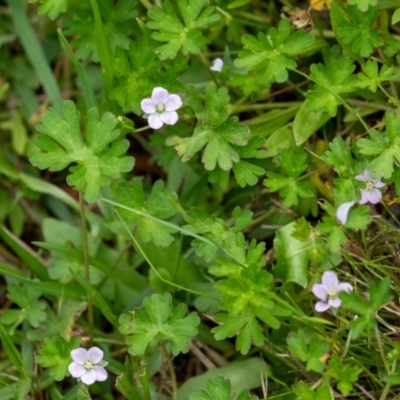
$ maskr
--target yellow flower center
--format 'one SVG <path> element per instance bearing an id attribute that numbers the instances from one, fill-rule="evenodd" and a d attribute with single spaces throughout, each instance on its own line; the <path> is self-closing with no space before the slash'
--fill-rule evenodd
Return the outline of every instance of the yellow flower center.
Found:
<path id="1" fill-rule="evenodd" d="M 366 184 L 366 188 L 367 190 L 371 190 L 374 189 L 374 183 L 370 181 L 367 181 Z"/>
<path id="2" fill-rule="evenodd" d="M 93 365 L 91 361 L 85 361 L 84 368 L 88 370 L 91 370 L 93 367 Z"/>
<path id="3" fill-rule="evenodd" d="M 335 297 L 337 294 L 337 292 L 335 288 L 329 288 L 328 291 L 328 296 L 331 297 Z"/>
<path id="4" fill-rule="evenodd" d="M 159 113 L 163 113 L 165 110 L 165 105 L 163 104 L 158 104 L 156 107 L 156 111 Z"/>

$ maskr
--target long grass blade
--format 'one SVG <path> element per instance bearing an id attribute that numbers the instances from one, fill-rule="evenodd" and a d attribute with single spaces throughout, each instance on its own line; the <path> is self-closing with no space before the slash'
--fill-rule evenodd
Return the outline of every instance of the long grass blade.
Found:
<path id="1" fill-rule="evenodd" d="M 48 63 L 45 54 L 27 17 L 23 7 L 24 3 L 20 0 L 8 0 L 9 5 L 16 32 L 20 39 L 28 58 L 41 82 L 46 93 L 53 107 L 59 112 L 61 112 L 61 104 L 62 98 L 56 81 Z"/>
<path id="2" fill-rule="evenodd" d="M 31 271 L 39 278 L 44 281 L 48 281 L 49 277 L 48 272 L 46 266 L 35 253 L 32 249 L 27 246 L 24 242 L 10 232 L 4 227 L 0 225 L 0 237 L 26 264 Z"/>
<path id="3" fill-rule="evenodd" d="M 41 248 L 51 251 L 56 252 L 65 256 L 72 260 L 77 261 L 83 264 L 84 260 L 84 256 L 82 252 L 62 245 L 53 244 L 44 242 L 31 242 Z M 95 258 L 89 255 L 89 264 L 105 274 L 107 277 L 112 278 L 110 269 L 105 265 L 101 262 Z"/>
<path id="4" fill-rule="evenodd" d="M 0 338 L 3 347 L 8 357 L 11 362 L 18 370 L 22 374 L 26 377 L 26 374 L 24 368 L 22 359 L 20 354 L 18 350 L 12 341 L 10 336 L 2 323 L 0 323 Z"/>
<path id="5" fill-rule="evenodd" d="M 58 297 L 60 293 L 64 293 L 64 296 L 71 299 L 81 300 L 85 297 L 85 293 L 80 286 L 67 285 L 61 284 L 57 282 L 40 282 L 35 280 L 31 280 L 23 275 L 23 274 L 4 264 L 0 263 L 0 274 L 6 275 L 37 289 L 41 291 L 45 295 Z"/>
<path id="6" fill-rule="evenodd" d="M 59 38 L 63 45 L 65 49 L 70 60 L 74 66 L 78 75 L 81 84 L 83 95 L 86 105 L 87 109 L 89 109 L 96 106 L 96 101 L 94 93 L 85 70 L 80 63 L 71 49 L 68 42 L 60 29 L 57 30 Z"/>
<path id="7" fill-rule="evenodd" d="M 103 85 L 103 91 L 108 110 L 115 114 L 119 114 L 119 108 L 116 103 L 110 100 L 110 93 L 112 88 L 114 76 L 113 57 L 109 41 L 104 29 L 97 0 L 90 0 L 94 15 L 95 27 L 95 31 L 97 42 L 97 48 L 102 71 Z"/>
<path id="8" fill-rule="evenodd" d="M 107 320 L 115 326 L 118 326 L 118 320 L 116 316 L 112 312 L 108 305 L 108 304 L 100 293 L 75 272 L 70 268 L 70 272 L 76 281 L 84 288 L 86 292 L 92 299 L 95 306 L 100 310 Z"/>

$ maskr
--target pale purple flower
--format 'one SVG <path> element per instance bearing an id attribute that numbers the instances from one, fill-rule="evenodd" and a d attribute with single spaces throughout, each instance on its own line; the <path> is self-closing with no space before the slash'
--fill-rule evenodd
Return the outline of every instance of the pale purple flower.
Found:
<path id="1" fill-rule="evenodd" d="M 72 377 L 80 379 L 84 384 L 89 385 L 93 384 L 96 381 L 105 381 L 107 378 L 107 372 L 103 367 L 108 364 L 102 360 L 104 354 L 102 350 L 97 347 L 93 347 L 88 350 L 81 348 L 76 349 L 71 351 L 71 355 L 73 362 L 69 364 L 68 369 Z"/>
<path id="2" fill-rule="evenodd" d="M 341 301 L 338 297 L 338 295 L 342 290 L 348 293 L 352 291 L 353 287 L 348 283 L 340 283 L 337 276 L 334 272 L 330 271 L 325 271 L 322 277 L 322 284 L 313 284 L 312 291 L 316 297 L 318 297 L 321 301 L 316 302 L 315 308 L 317 312 L 323 312 L 329 309 L 330 307 L 337 308 L 341 305 Z"/>
<path id="3" fill-rule="evenodd" d="M 373 179 L 370 172 L 366 170 L 360 175 L 358 175 L 354 178 L 359 181 L 365 182 L 365 189 L 360 189 L 361 193 L 361 197 L 360 204 L 365 204 L 367 203 L 376 204 L 380 202 L 382 198 L 382 194 L 379 189 L 384 187 L 386 185 L 379 179 Z"/>
<path id="4" fill-rule="evenodd" d="M 222 70 L 223 64 L 223 60 L 219 58 L 216 58 L 213 62 L 213 64 L 211 68 L 210 66 L 210 70 L 218 72 L 221 72 Z"/>
<path id="5" fill-rule="evenodd" d="M 336 213 L 337 220 L 343 225 L 346 224 L 348 216 L 348 214 L 351 208 L 355 203 L 356 202 L 352 201 L 350 202 L 346 202 L 340 205 L 337 210 Z"/>
<path id="6" fill-rule="evenodd" d="M 151 98 L 146 98 L 141 101 L 141 108 L 146 115 L 147 113 L 149 126 L 154 129 L 158 129 L 162 127 L 164 123 L 168 125 L 174 125 L 178 120 L 178 115 L 176 111 L 182 106 L 182 101 L 179 95 L 173 94 L 169 94 L 167 90 L 161 87 L 155 87 L 152 92 Z"/>

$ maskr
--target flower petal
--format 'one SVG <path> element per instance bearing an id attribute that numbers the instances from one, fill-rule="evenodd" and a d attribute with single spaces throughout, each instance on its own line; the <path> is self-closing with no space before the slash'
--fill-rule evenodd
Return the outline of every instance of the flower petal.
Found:
<path id="1" fill-rule="evenodd" d="M 368 193 L 369 191 L 366 189 L 360 189 L 361 193 L 361 198 L 359 202 L 359 204 L 365 204 L 369 202 Z"/>
<path id="2" fill-rule="evenodd" d="M 328 289 L 330 288 L 337 289 L 339 283 L 337 275 L 334 272 L 330 271 L 325 271 L 322 277 L 322 282 Z"/>
<path id="3" fill-rule="evenodd" d="M 380 189 L 373 189 L 368 191 L 367 195 L 368 201 L 372 204 L 376 204 L 380 202 L 382 198 L 382 193 L 378 190 Z"/>
<path id="4" fill-rule="evenodd" d="M 93 369 L 95 372 L 96 376 L 96 380 L 99 381 L 105 381 L 107 378 L 107 372 L 103 367 L 99 366 L 95 366 Z"/>
<path id="5" fill-rule="evenodd" d="M 356 175 L 355 178 L 356 180 L 365 182 L 367 180 L 364 176 L 364 174 L 359 174 L 361 175 Z"/>
<path id="6" fill-rule="evenodd" d="M 338 207 L 336 214 L 337 219 L 339 220 L 342 225 L 346 224 L 348 215 L 350 209 L 354 204 L 356 202 L 352 201 L 350 202 L 348 202 L 344 203 Z"/>
<path id="7" fill-rule="evenodd" d="M 155 87 L 152 92 L 151 99 L 155 105 L 161 104 L 165 104 L 168 101 L 169 95 L 167 90 L 161 87 Z"/>
<path id="8" fill-rule="evenodd" d="M 324 302 L 317 302 L 315 305 L 315 310 L 318 312 L 323 312 L 329 309 L 330 307 L 330 305 L 328 303 Z"/>
<path id="9" fill-rule="evenodd" d="M 147 98 L 141 101 L 141 108 L 143 112 L 150 114 L 156 112 L 156 106 L 150 98 Z"/>
<path id="10" fill-rule="evenodd" d="M 76 378 L 80 378 L 86 373 L 86 369 L 81 365 L 77 364 L 76 362 L 72 362 L 68 367 L 68 370 L 72 377 Z"/>
<path id="11" fill-rule="evenodd" d="M 337 298 L 335 299 L 330 299 L 328 302 L 329 306 L 336 308 L 340 307 L 341 303 L 342 303 L 341 299 Z"/>
<path id="12" fill-rule="evenodd" d="M 89 370 L 87 370 L 85 374 L 81 377 L 81 380 L 84 384 L 89 385 L 93 384 L 96 380 L 96 373 L 93 368 Z"/>
<path id="13" fill-rule="evenodd" d="M 178 118 L 178 114 L 174 111 L 169 112 L 167 111 L 163 112 L 165 113 L 160 114 L 161 119 L 164 123 L 169 125 L 173 125 L 177 122 Z"/>
<path id="14" fill-rule="evenodd" d="M 353 290 L 353 288 L 351 284 L 344 282 L 345 283 L 340 283 L 338 287 L 338 292 L 344 291 L 348 293 L 352 292 Z"/>
<path id="15" fill-rule="evenodd" d="M 328 297 L 328 289 L 325 285 L 321 284 L 314 284 L 312 288 L 312 291 L 315 296 L 324 301 L 326 301 Z"/>
<path id="16" fill-rule="evenodd" d="M 93 347 L 88 350 L 88 357 L 90 361 L 94 364 L 98 364 L 102 359 L 104 355 L 103 351 L 99 348 L 97 347 Z"/>
<path id="17" fill-rule="evenodd" d="M 162 127 L 163 123 L 162 118 L 161 120 L 160 114 L 156 113 L 149 115 L 148 120 L 149 126 L 154 129 L 158 129 Z"/>
<path id="18" fill-rule="evenodd" d="M 179 95 L 174 94 L 170 94 L 167 101 L 165 104 L 165 110 L 168 111 L 175 111 L 181 107 L 182 107 L 182 101 Z"/>
<path id="19" fill-rule="evenodd" d="M 213 62 L 213 64 L 211 68 L 210 66 L 210 70 L 218 72 L 221 72 L 222 70 L 223 64 L 223 60 L 219 58 L 216 58 Z"/>
<path id="20" fill-rule="evenodd" d="M 83 348 L 79 348 L 71 351 L 71 356 L 74 362 L 80 365 L 84 365 L 84 364 L 88 359 L 88 357 L 87 350 Z"/>
<path id="21" fill-rule="evenodd" d="M 387 185 L 379 180 L 373 180 L 374 187 L 377 188 L 382 188 Z"/>

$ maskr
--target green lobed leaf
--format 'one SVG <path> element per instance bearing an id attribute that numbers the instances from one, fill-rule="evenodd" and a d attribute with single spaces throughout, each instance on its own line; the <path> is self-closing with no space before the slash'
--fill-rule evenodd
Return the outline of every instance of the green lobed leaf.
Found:
<path id="1" fill-rule="evenodd" d="M 50 19 L 55 20 L 59 15 L 59 14 L 67 11 L 68 4 L 68 0 L 29 0 L 30 3 L 35 3 L 39 1 L 40 5 L 38 9 L 38 14 L 40 15 L 47 14 Z"/>
<path id="2" fill-rule="evenodd" d="M 63 115 L 61 116 L 52 109 L 46 112 L 42 117 L 41 124 L 37 126 L 37 130 L 42 133 L 35 140 L 36 145 L 40 148 L 41 152 L 33 153 L 30 158 L 31 163 L 42 170 L 48 168 L 52 171 L 62 170 L 72 163 L 78 164 L 70 167 L 70 174 L 67 178 L 68 184 L 83 192 L 85 200 L 93 203 L 97 198 L 100 188 L 109 184 L 112 179 L 120 178 L 122 172 L 129 172 L 133 167 L 134 159 L 124 155 L 129 146 L 129 142 L 124 139 L 118 139 L 120 132 L 116 128 L 118 122 L 115 116 L 108 112 L 100 118 L 98 110 L 94 108 L 88 111 L 85 120 L 86 129 L 84 139 L 79 126 L 80 113 L 76 109 L 75 104 L 71 101 L 64 101 L 62 105 Z"/>
<path id="3" fill-rule="evenodd" d="M 310 388 L 307 384 L 302 381 L 300 381 L 297 387 L 293 389 L 293 393 L 297 396 L 295 400 L 332 400 L 332 397 L 330 387 L 325 385 L 319 386 L 317 390 Z"/>
<path id="4" fill-rule="evenodd" d="M 389 293 L 390 285 L 390 280 L 388 276 L 377 283 L 372 283 L 369 288 L 369 301 L 362 300 L 356 293 L 341 293 L 340 296 L 343 302 L 344 307 L 351 310 L 359 315 L 359 317 L 351 322 L 352 336 L 355 339 L 359 337 L 364 330 L 371 329 L 376 325 L 375 316 L 376 312 L 385 304 L 390 301 L 392 297 Z"/>
<path id="5" fill-rule="evenodd" d="M 238 396 L 233 396 L 237 393 L 232 392 L 231 384 L 229 380 L 221 376 L 219 376 L 212 380 L 208 380 L 206 384 L 206 389 L 203 389 L 198 392 L 191 395 L 189 400 L 229 400 L 233 399 L 240 400 L 254 400 L 259 399 L 255 396 L 249 395 L 248 390 L 244 389 Z"/>
<path id="6" fill-rule="evenodd" d="M 379 15 L 379 11 L 378 7 L 370 8 L 366 11 L 362 11 L 355 6 L 347 6 L 347 11 L 354 21 L 355 22 L 343 21 L 339 22 L 339 27 L 337 31 L 339 36 L 342 37 L 344 44 L 352 43 L 352 50 L 364 57 L 369 57 L 375 48 L 382 46 L 384 42 L 380 35 L 378 30 L 371 28 Z"/>
<path id="7" fill-rule="evenodd" d="M 20 307 L 20 309 L 16 309 L 14 308 L 5 310 L 1 318 L 2 322 L 7 325 L 13 325 L 12 332 L 16 326 L 17 326 L 26 320 L 34 327 L 38 327 L 40 322 L 43 322 L 46 318 L 46 314 L 44 310 L 46 306 L 45 302 L 38 300 L 42 294 L 39 289 L 27 286 L 22 287 L 16 284 L 8 284 L 8 292 L 7 296 L 12 302 Z"/>
<path id="8" fill-rule="evenodd" d="M 189 350 L 189 343 L 192 337 L 197 334 L 197 330 L 200 320 L 196 313 L 187 314 L 187 306 L 182 303 L 173 310 L 172 297 L 169 293 L 163 295 L 159 294 L 155 294 L 150 297 L 146 297 L 143 302 L 144 310 L 138 309 L 129 314 L 122 314 L 119 321 L 120 324 L 119 329 L 122 334 L 126 336 L 126 341 L 129 347 L 128 351 L 133 355 L 143 355 L 152 347 L 157 346 L 159 341 L 163 341 L 171 343 L 173 356 L 182 353 L 187 353 Z"/>
<path id="9" fill-rule="evenodd" d="M 378 4 L 378 0 L 349 0 L 349 4 L 354 5 L 356 5 L 359 9 L 360 11 L 365 12 L 369 9 L 370 6 L 375 6 Z"/>
<path id="10" fill-rule="evenodd" d="M 142 181 L 135 177 L 130 183 L 123 181 L 118 185 L 115 191 L 115 195 L 116 199 L 119 203 L 130 207 L 154 217 L 163 220 L 167 220 L 174 216 L 178 211 L 179 207 L 177 195 L 170 189 L 164 189 L 164 185 L 162 181 L 155 182 L 147 199 L 145 201 Z M 165 225 L 153 219 L 147 218 L 142 215 L 136 214 L 127 210 L 121 209 L 120 214 L 125 221 L 134 223 L 134 235 L 140 240 L 144 242 L 152 241 L 157 247 L 168 247 L 175 238 L 171 235 L 178 231 L 174 228 Z"/>
<path id="11" fill-rule="evenodd" d="M 345 177 L 354 176 L 353 162 L 350 147 L 350 142 L 348 139 L 345 141 L 340 137 L 336 137 L 329 144 L 329 150 L 321 157 L 324 162 L 329 166 L 334 168 L 341 176 Z"/>
<path id="12" fill-rule="evenodd" d="M 338 105 L 342 104 L 341 95 L 355 91 L 358 80 L 357 76 L 353 75 L 355 67 L 352 61 L 348 58 L 340 56 L 340 49 L 337 45 L 328 50 L 324 51 L 324 64 L 312 64 L 310 68 L 311 72 L 310 77 L 317 85 L 315 89 L 311 90 L 307 94 L 309 109 L 316 111 L 325 111 L 332 117 L 336 116 Z"/>
<path id="13" fill-rule="evenodd" d="M 79 348 L 80 342 L 79 338 L 74 337 L 68 342 L 64 339 L 58 336 L 45 338 L 41 349 L 39 350 L 39 354 L 36 358 L 36 362 L 46 368 L 50 368 L 50 375 L 54 377 L 56 381 L 61 381 L 67 376 L 69 376 L 68 365 L 72 362 L 71 353 L 72 350 Z"/>
<path id="14" fill-rule="evenodd" d="M 138 115 L 142 113 L 140 104 L 143 99 L 149 97 L 152 91 L 156 87 L 162 87 L 166 89 L 171 93 L 183 89 L 182 85 L 176 77 L 187 68 L 187 59 L 182 56 L 178 56 L 174 61 L 160 61 L 154 51 L 156 46 L 153 40 L 142 35 L 138 40 L 131 41 L 127 52 L 117 49 L 114 58 L 114 70 L 116 77 L 115 85 L 110 94 L 111 98 L 117 101 L 120 106 L 130 109 Z"/>
<path id="15" fill-rule="evenodd" d="M 367 88 L 375 93 L 378 87 L 381 83 L 385 81 L 389 81 L 396 78 L 395 71 L 394 67 L 388 67 L 385 63 L 382 67 L 379 72 L 378 67 L 378 63 L 374 60 L 368 60 L 367 62 L 361 65 L 363 71 L 357 74 L 359 81 L 357 84 L 358 87 L 363 88 Z"/>
<path id="16" fill-rule="evenodd" d="M 274 28 L 270 28 L 267 35 L 259 31 L 257 38 L 249 35 L 242 36 L 242 41 L 244 50 L 239 53 L 239 58 L 236 59 L 235 64 L 238 67 L 242 67 L 249 71 L 256 70 L 263 73 L 267 81 L 271 82 L 275 81 L 279 83 L 285 82 L 288 78 L 288 70 L 296 68 L 297 63 L 291 58 L 302 53 L 314 43 L 314 37 L 303 30 L 299 30 L 292 34 L 292 28 L 290 23 L 287 19 L 282 19 L 279 24 L 278 29 Z"/>
<path id="17" fill-rule="evenodd" d="M 382 176 L 386 179 L 389 179 L 392 175 L 394 171 L 394 167 L 400 160 L 400 115 L 388 112 L 385 119 L 386 125 L 386 131 L 382 133 L 372 129 L 369 132 L 370 139 L 363 138 L 358 140 L 357 144 L 362 154 L 375 156 L 368 166 L 368 170 L 375 172 L 378 176 Z"/>
<path id="18" fill-rule="evenodd" d="M 230 381 L 226 379 L 219 375 L 218 377 L 211 381 L 211 380 L 207 381 L 206 386 L 207 389 L 203 389 L 196 393 L 190 396 L 190 400 L 212 400 L 216 399 L 221 400 L 231 400 L 231 388 Z"/>
<path id="19" fill-rule="evenodd" d="M 36 329 L 32 329 L 27 332 L 27 339 L 30 341 L 42 341 L 46 338 L 54 336 L 60 336 L 67 341 L 70 340 L 74 333 L 73 331 L 76 319 L 85 311 L 87 304 L 85 301 L 80 301 L 65 299 L 58 308 L 56 316 L 55 312 L 49 308 L 46 309 L 46 319 Z"/>
<path id="20" fill-rule="evenodd" d="M 320 359 L 327 354 L 329 350 L 327 342 L 317 337 L 307 335 L 304 331 L 300 329 L 296 332 L 291 332 L 287 339 L 288 348 L 292 353 L 294 355 L 302 361 L 307 363 L 306 369 L 321 373 L 324 369 L 325 365 Z"/>
<path id="21" fill-rule="evenodd" d="M 202 161 L 206 170 L 211 171 L 215 169 L 217 165 L 224 171 L 228 171 L 232 169 L 234 163 L 238 163 L 240 160 L 239 154 L 232 145 L 239 146 L 246 146 L 250 132 L 247 126 L 239 124 L 238 117 L 228 117 L 227 112 L 222 108 L 229 100 L 227 93 L 227 89 L 222 87 L 217 90 L 215 84 L 209 84 L 206 90 L 206 95 L 204 103 L 201 102 L 196 90 L 193 85 L 188 85 L 187 91 L 189 97 L 198 121 L 197 125 L 192 136 L 187 138 L 182 138 L 178 136 L 172 136 L 166 139 L 166 146 L 173 146 L 184 163 L 187 162 L 198 152 L 204 148 Z"/>
<path id="22" fill-rule="evenodd" d="M 131 25 L 137 12 L 136 8 L 139 3 L 135 0 L 120 0 L 115 3 L 111 0 L 103 0 L 98 3 L 99 12 L 103 25 L 103 33 L 108 41 L 108 45 L 103 36 L 100 40 L 99 35 L 99 28 L 98 24 L 96 30 L 96 20 L 94 13 L 91 9 L 80 9 L 78 13 L 75 13 L 73 20 L 64 20 L 66 27 L 65 34 L 72 37 L 71 47 L 75 50 L 76 57 L 83 60 L 90 57 L 93 61 L 98 62 L 105 46 L 109 46 L 112 52 L 121 49 L 127 50 L 130 44 L 129 35 L 131 31 Z M 105 50 L 106 55 L 109 50 Z"/>
<path id="23" fill-rule="evenodd" d="M 298 149 L 292 148 L 282 150 L 278 157 L 278 163 L 287 176 L 271 171 L 267 172 L 267 179 L 264 180 L 264 184 L 272 192 L 280 191 L 278 192 L 283 198 L 283 205 L 289 207 L 293 205 L 297 205 L 299 197 L 303 198 L 312 197 L 313 193 L 309 188 L 308 182 L 299 180 L 300 175 L 306 170 L 308 166 L 306 162 L 307 155 Z"/>
<path id="24" fill-rule="evenodd" d="M 207 43 L 207 39 L 201 32 L 219 20 L 221 15 L 214 13 L 214 7 L 207 6 L 204 8 L 207 0 L 179 0 L 173 3 L 169 1 L 163 2 L 163 8 L 156 6 L 152 7 L 148 12 L 149 21 L 146 26 L 155 31 L 152 35 L 153 39 L 167 43 L 156 48 L 156 52 L 159 56 L 161 60 L 174 59 L 180 50 L 185 55 L 199 53 L 202 46 Z"/>
<path id="25" fill-rule="evenodd" d="M 253 342 L 257 346 L 261 346 L 264 342 L 264 338 L 262 329 L 255 316 L 252 312 L 248 311 L 236 316 L 229 316 L 229 314 L 221 313 L 216 315 L 215 320 L 223 324 L 216 327 L 211 330 L 216 340 L 221 340 L 232 337 L 237 335 L 236 342 L 236 349 L 243 354 L 247 354 L 249 351 Z"/>
<path id="26" fill-rule="evenodd" d="M 337 386 L 340 392 L 345 396 L 349 395 L 353 388 L 352 384 L 358 380 L 359 374 L 364 370 L 360 367 L 356 366 L 353 364 L 347 364 L 343 365 L 342 361 L 341 361 L 339 356 L 334 354 L 329 361 L 329 366 L 327 372 L 328 376 L 330 376 L 339 381 Z"/>
<path id="27" fill-rule="evenodd" d="M 349 17 L 345 10 L 339 4 L 336 0 L 332 0 L 331 2 L 330 17 L 332 28 L 335 34 L 337 41 L 342 49 L 344 55 L 353 59 L 357 61 L 361 64 L 364 62 L 361 56 L 353 51 L 351 44 L 344 42 L 342 38 L 338 34 L 338 29 L 340 24 L 344 21 L 351 22 Z"/>

